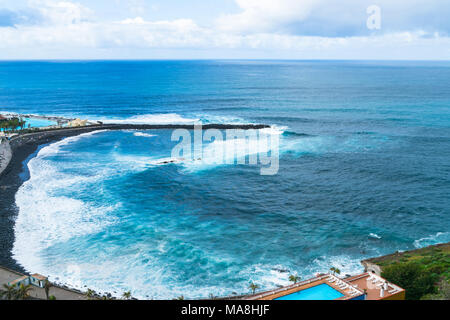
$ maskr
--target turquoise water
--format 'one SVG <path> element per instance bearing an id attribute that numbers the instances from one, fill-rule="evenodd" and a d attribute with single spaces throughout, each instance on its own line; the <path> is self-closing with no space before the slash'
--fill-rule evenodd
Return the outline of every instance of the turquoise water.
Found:
<path id="1" fill-rule="evenodd" d="M 15 196 L 19 211 L 16 222 L 13 256 L 27 270 L 48 275 L 55 281 L 118 294 L 130 290 L 135 297 L 169 299 L 182 295 L 190 299 L 247 292 L 251 280 L 265 290 L 289 284 L 288 275 L 295 272 L 304 279 L 335 266 L 344 274 L 362 272 L 361 259 L 450 240 L 450 84 L 450 62 L 408 62 L 206 61 L 176 61 L 120 62 L 0 62 L 0 111 L 55 115 L 132 123 L 191 123 L 198 118 L 204 122 L 264 123 L 274 126 L 280 134 L 280 169 L 276 176 L 260 176 L 260 166 L 230 164 L 212 165 L 184 161 L 158 166 L 170 156 L 173 145 L 170 131 L 108 131 L 71 138 L 44 147 L 27 165 L 31 175 Z"/>
<path id="2" fill-rule="evenodd" d="M 44 119 L 32 118 L 23 118 L 24 121 L 26 121 L 26 123 L 24 127 L 24 129 L 29 128 L 36 128 L 45 127 L 49 126 L 56 125 L 56 123 L 57 122 Z M 2 129 L 1 129 L 2 131 L 4 130 Z M 21 128 L 16 128 L 19 129 Z"/>
<path id="3" fill-rule="evenodd" d="M 31 127 L 31 128 L 36 127 L 36 128 L 41 127 L 45 127 L 49 126 L 56 125 L 56 122 L 54 121 L 44 119 L 32 118 L 25 118 L 22 120 L 26 121 L 26 125 L 25 126 L 26 128 Z"/>
<path id="4" fill-rule="evenodd" d="M 330 286 L 326 284 L 322 284 L 320 285 L 303 290 L 275 299 L 276 300 L 334 300 L 345 296 Z"/>

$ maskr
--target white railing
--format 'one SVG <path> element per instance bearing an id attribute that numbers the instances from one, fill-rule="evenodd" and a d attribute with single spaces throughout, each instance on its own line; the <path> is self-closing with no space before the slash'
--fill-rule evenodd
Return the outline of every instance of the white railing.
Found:
<path id="1" fill-rule="evenodd" d="M 314 278 L 296 283 L 289 286 L 284 287 L 271 291 L 265 292 L 255 296 L 248 298 L 248 300 L 257 300 L 265 297 L 283 292 L 298 287 L 305 285 L 322 280 L 330 276 L 328 275 L 330 274 L 325 274 L 325 275 Z"/>

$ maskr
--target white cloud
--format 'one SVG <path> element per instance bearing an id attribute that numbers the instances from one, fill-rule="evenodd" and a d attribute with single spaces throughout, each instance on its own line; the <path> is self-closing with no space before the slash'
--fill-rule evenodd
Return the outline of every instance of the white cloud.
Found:
<path id="1" fill-rule="evenodd" d="M 366 21 L 368 17 L 366 10 L 370 5 L 376 5 L 381 8 L 383 24 L 383 29 L 378 33 L 386 33 L 418 30 L 435 31 L 450 33 L 450 1 L 444 0 L 339 0 L 235 0 L 240 12 L 233 14 L 223 15 L 217 19 L 217 25 L 220 30 L 241 33 L 256 33 L 267 32 L 288 34 L 317 35 L 332 37 L 366 35 L 370 33 L 366 26 Z"/>
<path id="2" fill-rule="evenodd" d="M 320 4 L 321 0 L 240 0 L 236 0 L 237 5 L 241 8 L 242 12 L 235 14 L 221 16 L 216 22 L 220 30 L 239 32 L 265 32 L 270 31 L 277 27 L 278 25 L 305 19 L 311 12 L 314 7 Z"/>
<path id="3" fill-rule="evenodd" d="M 31 0 L 28 6 L 40 12 L 42 23 L 17 25 L 0 28 L 0 58 L 18 58 L 17 53 L 23 54 L 19 58 L 79 58 L 90 57 L 101 50 L 104 58 L 118 58 L 118 51 L 127 50 L 127 58 L 132 58 L 135 51 L 144 53 L 163 49 L 178 50 L 178 58 L 186 58 L 183 52 L 195 49 L 197 54 L 201 52 L 214 52 L 215 56 L 207 57 L 224 57 L 225 52 L 236 58 L 318 58 L 331 59 L 335 58 L 394 59 L 442 59 L 450 56 L 450 38 L 437 32 L 431 32 L 418 28 L 413 30 L 349 36 L 345 35 L 338 35 L 331 37 L 313 34 L 308 36 L 296 33 L 282 32 L 276 29 L 281 25 L 310 19 L 317 16 L 317 10 L 324 12 L 334 12 L 317 5 L 327 0 L 282 0 L 276 1 L 258 0 L 237 0 L 241 9 L 240 13 L 221 17 L 217 29 L 201 26 L 191 19 L 183 19 L 150 21 L 138 16 L 116 21 L 97 21 L 94 12 L 80 4 L 68 1 L 48 0 Z M 231 21 L 226 26 L 224 21 Z M 239 54 L 245 52 L 244 56 Z"/>
<path id="4" fill-rule="evenodd" d="M 93 17 L 93 11 L 86 7 L 78 3 L 74 3 L 69 1 L 36 0 L 35 0 L 29 0 L 29 8 L 34 9 L 40 13 L 43 19 L 46 24 L 57 25 L 64 25 L 77 24 L 82 22 L 87 21 Z"/>

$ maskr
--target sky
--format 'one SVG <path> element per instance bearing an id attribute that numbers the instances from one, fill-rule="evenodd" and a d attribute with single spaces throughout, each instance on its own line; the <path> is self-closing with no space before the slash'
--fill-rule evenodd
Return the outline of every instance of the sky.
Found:
<path id="1" fill-rule="evenodd" d="M 77 0 L 0 0 L 0 59 L 10 60 L 33 59 L 350 59 L 379 60 L 450 60 L 450 1 L 446 0 Z"/>

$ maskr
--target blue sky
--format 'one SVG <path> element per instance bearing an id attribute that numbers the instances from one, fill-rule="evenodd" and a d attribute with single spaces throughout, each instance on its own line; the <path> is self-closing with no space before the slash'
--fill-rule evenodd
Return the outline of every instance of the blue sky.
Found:
<path id="1" fill-rule="evenodd" d="M 225 58 L 246 59 L 363 59 L 448 60 L 450 55 L 450 1 L 446 0 L 238 0 L 80 0 L 0 0 L 0 59 L 221 59 Z M 368 29 L 367 22 L 371 15 L 366 9 L 375 4 L 380 10 L 379 20 L 381 24 L 379 29 Z"/>

